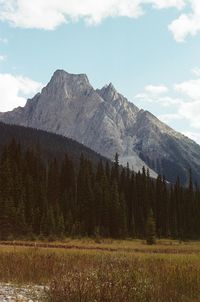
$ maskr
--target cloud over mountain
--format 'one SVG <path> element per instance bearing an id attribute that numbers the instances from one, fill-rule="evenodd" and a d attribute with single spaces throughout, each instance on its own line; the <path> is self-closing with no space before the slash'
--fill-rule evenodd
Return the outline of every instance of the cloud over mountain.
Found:
<path id="1" fill-rule="evenodd" d="M 177 41 L 183 41 L 188 34 L 194 35 L 199 31 L 200 27 L 199 17 L 200 13 L 200 5 L 198 0 L 147 0 L 72 0 L 74 1 L 68 0 L 36 0 L 32 1 L 22 0 L 0 0 L 0 20 L 8 22 L 14 26 L 17 26 L 25 28 L 35 28 L 49 30 L 53 30 L 60 25 L 72 21 L 76 21 L 83 18 L 88 24 L 97 24 L 106 18 L 111 17 L 120 17 L 137 18 L 143 15 L 147 10 L 147 5 L 151 5 L 155 9 L 161 9 L 174 8 L 181 10 L 189 3 L 191 7 L 191 12 L 187 14 L 182 14 L 168 26 Z"/>
<path id="2" fill-rule="evenodd" d="M 1 94 L 0 111 L 2 112 L 6 111 L 11 110 L 15 107 L 20 106 L 24 106 L 26 102 L 27 97 L 29 97 L 36 93 L 42 88 L 42 84 L 32 80 L 27 77 L 20 76 L 16 76 L 9 74 L 4 74 L 0 73 L 0 96 Z"/>
<path id="3" fill-rule="evenodd" d="M 159 118 L 164 122 L 171 123 L 171 122 L 180 120 L 186 125 L 192 128 L 188 131 L 183 131 L 190 137 L 195 139 L 200 144 L 200 137 L 196 131 L 200 131 L 200 78 L 198 75 L 198 70 L 196 67 L 195 71 L 196 79 L 191 79 L 172 85 L 172 87 L 168 87 L 164 85 L 149 85 L 145 86 L 143 91 L 135 96 L 134 100 L 139 107 L 143 107 L 147 108 L 153 104 L 156 104 L 164 112 L 159 114 Z"/>

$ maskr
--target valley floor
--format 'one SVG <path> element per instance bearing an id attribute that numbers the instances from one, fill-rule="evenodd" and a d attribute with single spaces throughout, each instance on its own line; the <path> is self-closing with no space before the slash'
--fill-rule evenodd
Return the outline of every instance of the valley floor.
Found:
<path id="1" fill-rule="evenodd" d="M 20 241 L 0 242 L 0 301 L 44 301 L 42 296 L 38 299 L 37 293 L 42 295 L 45 293 L 45 301 L 58 302 L 74 302 L 78 301 L 87 302 L 112 302 L 170 302 L 200 302 L 200 242 L 193 242 L 181 243 L 177 241 L 159 240 L 156 246 L 148 246 L 141 240 L 102 240 L 94 241 L 89 239 L 77 240 L 66 239 L 65 241 L 52 243 Z"/>

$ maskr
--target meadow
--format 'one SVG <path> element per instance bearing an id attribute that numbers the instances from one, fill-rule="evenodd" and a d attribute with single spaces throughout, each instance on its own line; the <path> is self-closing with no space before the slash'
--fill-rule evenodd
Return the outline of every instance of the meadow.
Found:
<path id="1" fill-rule="evenodd" d="M 108 240 L 93 241 L 88 239 L 78 240 L 68 239 L 62 242 L 45 243 L 41 242 L 33 243 L 29 242 L 29 245 L 33 244 L 33 247 L 22 246 L 23 242 L 14 242 L 14 245 L 0 245 L 0 282 L 8 282 L 16 284 L 34 284 L 47 286 L 46 295 L 46 301 L 51 302 L 123 302 L 200 302 L 200 242 L 194 242 L 181 243 L 177 241 L 161 240 L 154 246 L 147 246 L 144 241 L 134 240 L 126 240 L 122 241 Z"/>

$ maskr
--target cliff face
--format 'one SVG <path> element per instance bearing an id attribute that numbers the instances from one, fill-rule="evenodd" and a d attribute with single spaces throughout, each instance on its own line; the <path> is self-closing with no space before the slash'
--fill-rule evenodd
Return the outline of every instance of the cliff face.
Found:
<path id="1" fill-rule="evenodd" d="M 113 159 L 116 152 L 120 155 L 120 160 L 124 165 L 128 161 L 131 167 L 137 171 L 144 165 L 151 167 L 151 175 L 156 176 L 155 172 L 164 174 L 169 181 L 174 181 L 177 175 L 180 176 L 182 183 L 186 183 L 187 179 L 188 169 L 191 168 L 195 179 L 200 182 L 200 146 L 191 140 L 178 133 L 160 121 L 148 111 L 140 110 L 119 93 L 115 89 L 111 83 L 101 89 L 94 90 L 85 74 L 74 75 L 58 69 L 54 74 L 47 86 L 43 88 L 42 92 L 29 100 L 24 108 L 18 108 L 10 112 L 0 114 L 0 120 L 7 123 L 32 127 L 63 135 L 72 138 L 105 156 Z"/>

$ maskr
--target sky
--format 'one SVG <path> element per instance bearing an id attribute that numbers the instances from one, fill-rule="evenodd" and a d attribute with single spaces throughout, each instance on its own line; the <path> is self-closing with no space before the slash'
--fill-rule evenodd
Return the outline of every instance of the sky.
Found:
<path id="1" fill-rule="evenodd" d="M 178 131 L 193 139 L 200 144 L 200 0 L 194 0 L 36 0 L 32 1 L 24 0 L 0 0 L 0 111 L 4 112 L 25 104 L 27 98 L 33 97 L 41 88 L 47 84 L 55 70 L 63 69 L 71 73 L 86 73 L 94 88 L 100 88 L 106 84 L 112 82 L 116 89 L 139 107 L 150 111 L 163 121 Z"/>

